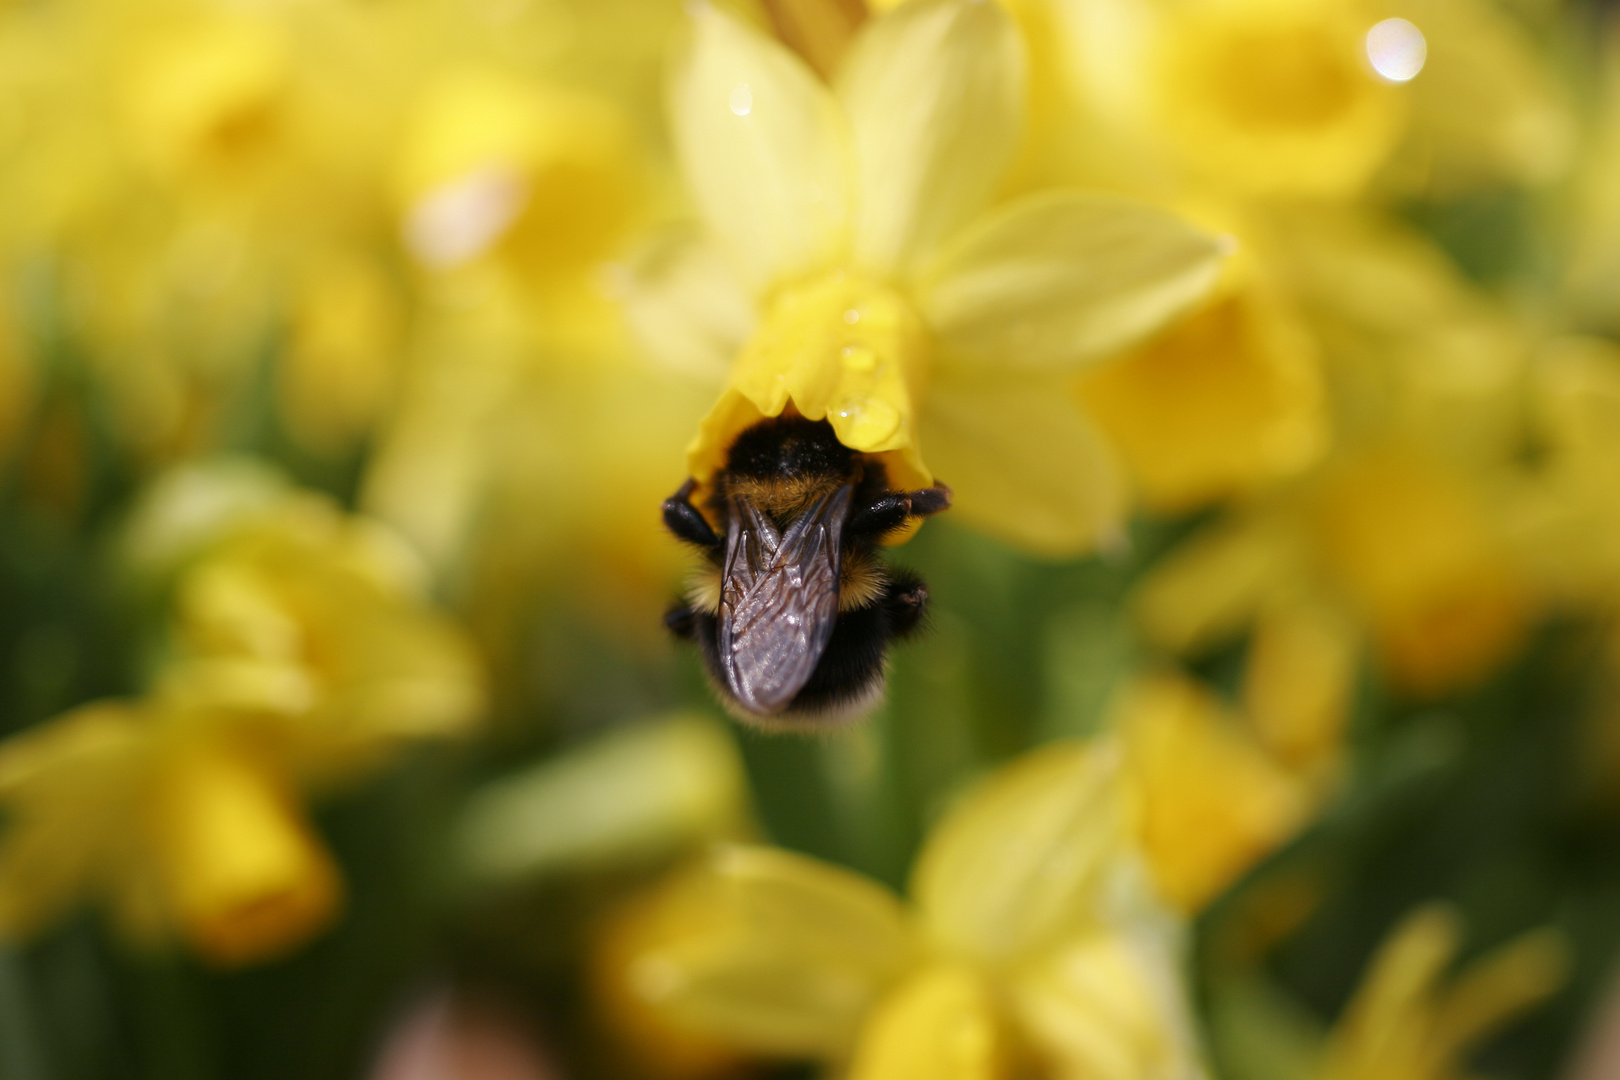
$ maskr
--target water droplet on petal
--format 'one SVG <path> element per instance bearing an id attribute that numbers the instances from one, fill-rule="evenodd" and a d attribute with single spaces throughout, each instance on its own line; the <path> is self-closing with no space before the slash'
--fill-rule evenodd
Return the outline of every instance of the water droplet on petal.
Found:
<path id="1" fill-rule="evenodd" d="M 751 112 L 753 99 L 750 87 L 746 84 L 738 84 L 731 92 L 729 98 L 729 105 L 732 112 L 739 116 L 746 116 Z"/>
<path id="2" fill-rule="evenodd" d="M 1365 41 L 1366 52 L 1370 63 L 1379 76 L 1390 82 L 1407 82 L 1414 78 L 1425 66 L 1427 51 L 1426 39 L 1420 30 L 1412 23 L 1404 19 L 1392 18 L 1379 22 L 1368 31 Z"/>
<path id="3" fill-rule="evenodd" d="M 861 312 L 857 309 L 848 309 L 843 314 L 843 320 L 848 324 L 852 325 L 858 322 L 861 317 Z"/>
<path id="4" fill-rule="evenodd" d="M 864 395 L 855 395 L 842 400 L 835 409 L 835 416 L 844 423 L 834 423 L 842 441 L 853 448 L 864 451 L 872 449 L 893 435 L 900 425 L 899 411 L 886 401 Z"/>

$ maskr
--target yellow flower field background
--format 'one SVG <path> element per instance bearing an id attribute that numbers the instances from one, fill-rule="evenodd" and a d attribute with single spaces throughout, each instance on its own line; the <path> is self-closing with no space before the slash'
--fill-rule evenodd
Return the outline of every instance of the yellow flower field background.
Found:
<path id="1" fill-rule="evenodd" d="M 1620 8 L 1591 0 L 0 0 L 0 1080 L 1443 1080 L 1620 1076 L 1620 80 Z M 797 733 L 728 719 L 694 651 L 665 630 L 695 560 L 660 524 L 659 505 L 689 479 L 699 502 L 722 486 L 732 441 L 765 418 L 819 420 L 905 492 L 948 484 L 952 508 L 891 538 L 886 557 L 928 580 L 926 629 L 892 651 L 886 695 L 866 716 Z"/>

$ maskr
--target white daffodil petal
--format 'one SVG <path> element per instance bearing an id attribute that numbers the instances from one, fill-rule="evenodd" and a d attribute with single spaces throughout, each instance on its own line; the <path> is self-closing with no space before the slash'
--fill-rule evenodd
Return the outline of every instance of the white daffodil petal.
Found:
<path id="1" fill-rule="evenodd" d="M 779 278 L 835 256 L 843 246 L 846 224 L 848 175 L 845 131 L 839 109 L 830 92 L 795 55 L 707 3 L 694 11 L 692 48 L 676 72 L 670 95 L 674 139 L 685 177 L 708 226 L 724 241 L 755 291 L 762 291 Z"/>
<path id="2" fill-rule="evenodd" d="M 1004 369 L 1063 370 L 1110 354 L 1157 328 L 1202 296 L 1215 281 L 1222 256 L 1221 242 L 1170 213 L 1147 204 L 1107 195 L 1058 192 L 1027 197 L 1005 207 L 952 245 L 930 269 L 918 288 L 918 301 L 941 346 L 943 361 Z"/>
<path id="3" fill-rule="evenodd" d="M 1119 528 L 1126 502 L 1121 476 L 1105 444 L 1058 380 L 972 376 L 960 371 L 941 371 L 932 387 L 920 426 L 920 440 L 932 473 L 954 489 L 954 515 L 1020 546 L 1046 555 L 1067 556 L 1084 552 Z"/>
<path id="4" fill-rule="evenodd" d="M 1022 41 L 1012 20 L 999 4 L 959 0 L 915 0 L 873 22 L 857 41 L 836 82 L 854 137 L 857 202 L 854 246 L 858 262 L 869 271 L 885 274 L 922 259 L 986 206 L 1016 148 L 1024 103 L 1025 64 Z"/>
<path id="5" fill-rule="evenodd" d="M 755 309 L 722 253 L 689 230 L 670 230 L 651 239 L 614 271 L 612 285 L 630 325 L 646 352 L 669 368 L 715 383 L 722 381 L 742 344 L 754 330 Z"/>

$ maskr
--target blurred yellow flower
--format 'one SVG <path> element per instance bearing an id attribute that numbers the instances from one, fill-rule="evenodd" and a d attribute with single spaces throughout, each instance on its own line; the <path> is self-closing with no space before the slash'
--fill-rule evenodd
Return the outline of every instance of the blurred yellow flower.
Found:
<path id="1" fill-rule="evenodd" d="M 1399 141 L 1408 104 L 1399 89 L 1380 79 L 1367 63 L 1364 38 L 1371 21 L 1357 0 L 1209 0 L 1164 8 L 1149 65 L 1153 112 L 1172 153 L 1208 180 L 1245 194 L 1347 197 L 1356 194 Z"/>
<path id="2" fill-rule="evenodd" d="M 501 882 L 587 867 L 626 865 L 662 858 L 722 838 L 748 834 L 748 793 L 742 763 L 728 731 L 713 719 L 686 714 L 631 724 L 480 788 L 468 799 L 456 826 L 456 848 L 467 873 L 481 880 Z"/>
<path id="3" fill-rule="evenodd" d="M 1498 537 L 1493 537 L 1482 510 L 1464 486 L 1419 455 L 1395 448 L 1374 451 L 1324 477 L 1312 513 L 1312 538 L 1323 568 L 1370 632 L 1384 668 L 1398 687 L 1429 697 L 1478 682 L 1518 646 L 1528 625 L 1531 601 L 1525 581 Z"/>
<path id="4" fill-rule="evenodd" d="M 0 17 L 0 86 L 10 104 L 5 122 L 0 125 L 0 154 L 8 163 L 0 178 L 0 234 L 11 251 L 32 251 L 59 239 L 63 230 L 104 196 L 113 171 L 114 150 L 106 136 L 96 84 L 84 77 L 80 19 L 69 18 L 55 5 L 48 11 L 9 6 Z"/>
<path id="5" fill-rule="evenodd" d="M 365 163 L 373 142 L 355 132 L 386 127 L 386 110 L 368 111 L 377 98 L 352 89 L 353 70 L 315 60 L 323 45 L 354 29 L 351 17 L 291 8 L 232 9 L 180 0 L 146 5 L 70 4 L 35 26 L 34 46 L 73 70 L 29 102 L 27 125 L 61 129 L 30 161 L 29 173 L 39 173 L 22 208 L 52 218 L 52 228 L 30 238 L 47 255 L 55 326 L 84 357 L 98 390 L 106 393 L 112 436 L 144 464 L 166 461 L 211 445 L 269 344 L 309 249 L 348 248 L 376 237 L 374 168 Z M 59 198 L 72 204 L 58 213 L 47 209 Z"/>
<path id="6" fill-rule="evenodd" d="M 1202 1075 L 1176 969 L 1178 927 L 1152 900 L 1129 853 L 1130 806 L 1117 747 L 1056 743 L 1019 759 L 975 788 L 934 828 L 912 872 L 910 905 L 870 880 L 802 856 L 766 848 L 726 847 L 664 887 L 636 925 L 637 949 L 621 956 L 617 985 L 670 1026 L 756 1056 L 815 1058 L 844 1064 L 857 1080 L 1006 1078 L 1024 1061 L 1050 1077 L 1187 1078 Z"/>
<path id="7" fill-rule="evenodd" d="M 1610 605 L 1620 600 L 1620 507 L 1611 496 L 1612 482 L 1620 462 L 1620 348 L 1610 341 L 1594 337 L 1564 337 L 1547 342 L 1536 358 L 1530 387 L 1535 437 L 1543 451 L 1541 464 L 1521 500 L 1518 548 L 1553 598 L 1567 605 Z"/>
<path id="8" fill-rule="evenodd" d="M 455 824 L 455 850 L 467 878 L 483 886 L 537 880 L 552 875 L 661 865 L 721 839 L 751 836 L 747 783 L 733 736 L 718 720 L 690 713 L 628 725 L 570 747 L 560 754 L 486 784 L 468 799 Z M 597 1022 L 608 1036 L 604 1052 L 626 1065 L 626 1074 L 670 1079 L 727 1074 L 742 1058 L 735 1050 L 676 1028 L 617 977 L 637 954 L 662 943 L 662 905 L 657 893 L 635 898 L 594 919 L 586 979 Z"/>
<path id="9" fill-rule="evenodd" d="M 898 5 L 891 2 L 870 3 L 866 0 L 764 0 L 762 6 L 777 37 L 802 57 L 822 78 L 830 78 L 836 70 L 860 26 L 873 10 L 882 11 Z"/>
<path id="10" fill-rule="evenodd" d="M 357 250 L 315 252 L 300 277 L 299 293 L 291 302 L 285 352 L 277 369 L 277 398 L 284 424 L 298 444 L 325 456 L 335 456 L 350 450 L 381 425 L 396 397 L 406 320 L 405 300 L 380 259 Z"/>
<path id="11" fill-rule="evenodd" d="M 613 1058 L 626 1066 L 625 1073 L 657 1080 L 730 1076 L 746 1063 L 746 1055 L 721 1036 L 711 1036 L 686 1028 L 663 1010 L 654 996 L 646 994 L 634 972 L 640 958 L 677 940 L 690 923 L 690 915 L 671 896 L 678 883 L 667 883 L 618 905 L 598 919 L 586 947 L 586 982 L 594 1023 Z"/>
<path id="12" fill-rule="evenodd" d="M 1150 641 L 1187 656 L 1252 633 L 1243 690 L 1245 711 L 1272 752 L 1291 767 L 1320 776 L 1331 765 L 1360 657 L 1365 650 L 1398 692 L 1429 698 L 1479 683 L 1515 652 L 1536 613 L 1534 586 L 1513 544 L 1516 518 L 1506 512 L 1522 440 L 1525 332 L 1486 304 L 1434 247 L 1391 225 L 1362 215 L 1280 210 L 1267 216 L 1264 250 L 1321 349 L 1334 444 L 1315 467 L 1233 508 L 1155 566 L 1138 589 L 1137 612 Z"/>
<path id="13" fill-rule="evenodd" d="M 655 441 L 633 419 L 642 398 L 660 396 L 656 386 L 637 387 L 620 313 L 608 294 L 603 265 L 652 211 L 658 199 L 651 150 L 637 134 L 634 115 L 621 102 L 573 82 L 514 74 L 493 61 L 440 71 L 422 86 L 400 135 L 390 178 L 400 237 L 417 270 L 418 307 L 398 401 L 365 477 L 362 504 L 409 536 L 441 570 L 469 557 L 483 539 L 480 515 L 557 511 L 551 501 L 604 457 L 642 451 L 641 475 L 655 472 Z M 563 438 L 538 412 L 622 393 L 626 407 L 577 417 L 587 442 L 571 447 L 566 465 L 555 459 Z M 523 470 L 534 441 L 549 455 L 542 475 Z M 595 472 L 595 483 L 605 491 L 616 478 Z M 517 505 L 495 497 L 525 490 Z M 572 518 L 576 538 L 586 519 Z"/>
<path id="14" fill-rule="evenodd" d="M 1345 457 L 1328 468 L 1312 488 L 1281 495 L 1269 504 L 1248 509 L 1197 536 L 1150 571 L 1138 592 L 1136 610 L 1149 639 L 1178 653 L 1197 653 L 1258 625 L 1265 636 L 1252 660 L 1247 692 L 1280 740 L 1308 746 L 1342 723 L 1356 651 L 1347 628 L 1357 628 L 1395 689 L 1420 698 L 1437 696 L 1478 683 L 1520 645 L 1533 615 L 1533 594 L 1507 543 L 1464 478 L 1415 447 L 1390 444 Z M 1332 703 L 1301 678 L 1309 670 L 1322 675 L 1338 700 Z M 1307 637 L 1288 643 L 1277 638 L 1302 628 Z M 1296 721 L 1284 718 L 1288 701 L 1301 709 Z"/>
<path id="15" fill-rule="evenodd" d="M 1534 425 L 1532 433 L 1542 451 L 1537 469 L 1515 494 L 1513 505 L 1515 551 L 1529 568 L 1536 583 L 1557 609 L 1596 618 L 1602 630 L 1602 691 L 1593 694 L 1582 768 L 1606 795 L 1620 792 L 1620 713 L 1612 690 L 1620 673 L 1620 520 L 1620 508 L 1613 496 L 1614 479 L 1620 469 L 1620 348 L 1610 341 L 1593 337 L 1565 337 L 1548 342 L 1537 356 L 1531 384 Z"/>
<path id="16" fill-rule="evenodd" d="M 1410 117 L 1406 137 L 1386 170 L 1385 183 L 1395 192 L 1441 198 L 1510 184 L 1545 185 L 1566 176 L 1575 158 L 1579 128 L 1566 75 L 1567 67 L 1552 56 L 1508 9 L 1475 0 L 1395 0 L 1377 5 L 1375 15 L 1399 15 L 1422 36 L 1421 72 L 1410 80 Z M 1376 60 L 1375 40 L 1369 37 L 1369 60 Z"/>
<path id="17" fill-rule="evenodd" d="M 202 955 L 221 964 L 248 964 L 294 947 L 333 917 L 341 901 L 338 870 L 312 833 L 284 782 L 257 759 L 252 747 L 237 750 L 180 743 L 155 767 L 149 799 L 151 841 L 177 928 Z"/>
<path id="18" fill-rule="evenodd" d="M 1448 980 L 1445 973 L 1458 952 L 1460 933 L 1457 915 L 1444 905 L 1431 905 L 1408 915 L 1379 950 L 1355 995 L 1329 1039 L 1314 1080 L 1451 1080 L 1469 1075 L 1462 1057 L 1479 1041 L 1508 1018 L 1542 1001 L 1561 987 L 1571 960 L 1561 937 L 1549 930 L 1529 933 L 1472 962 L 1462 973 Z"/>
<path id="19" fill-rule="evenodd" d="M 1323 901 L 1322 884 L 1283 876 L 1267 879 L 1267 889 L 1245 894 L 1246 901 L 1260 900 L 1272 910 L 1239 932 L 1248 942 L 1229 939 L 1219 951 L 1237 945 L 1222 964 L 1211 1023 L 1234 1074 L 1271 1076 L 1281 1080 L 1457 1080 L 1478 1075 L 1473 1051 L 1499 1034 L 1510 1021 L 1559 992 L 1570 972 L 1573 956 L 1564 935 L 1550 928 L 1530 931 L 1458 964 L 1464 921 L 1453 905 L 1431 901 L 1407 912 L 1389 932 L 1362 973 L 1360 982 L 1330 1028 L 1266 974 L 1256 954 L 1241 955 L 1257 945 L 1263 950 L 1297 928 L 1303 916 Z"/>
<path id="20" fill-rule="evenodd" d="M 443 270 L 497 254 L 542 288 L 579 275 L 611 252 L 639 211 L 639 165 L 626 118 L 605 99 L 576 90 L 516 79 L 495 70 L 473 68 L 444 75 L 426 87 L 404 132 L 394 180 L 407 250 L 426 266 Z"/>
<path id="21" fill-rule="evenodd" d="M 1620 300 L 1612 286 L 1620 269 L 1620 196 L 1611 180 L 1620 168 L 1620 36 L 1610 33 L 1603 47 L 1602 79 L 1594 105 L 1596 114 L 1571 184 L 1570 201 L 1574 227 L 1569 230 L 1570 252 L 1564 287 L 1576 311 L 1593 326 L 1611 330 L 1620 324 Z"/>
<path id="22" fill-rule="evenodd" d="M 245 171 L 277 166 L 275 140 L 285 135 L 278 114 L 290 76 L 287 46 L 280 27 L 272 20 L 222 12 L 211 18 L 199 6 L 195 19 L 177 26 L 152 26 L 130 50 L 117 99 L 125 111 L 125 122 L 132 151 L 144 165 L 167 178 L 198 184 L 206 190 L 222 182 L 242 183 Z"/>
<path id="23" fill-rule="evenodd" d="M 1267 245 L 1325 355 L 1336 442 L 1345 447 L 1365 447 L 1394 440 L 1416 445 L 1470 477 L 1485 478 L 1511 464 L 1521 442 L 1524 420 L 1524 376 L 1531 353 L 1529 328 L 1470 283 L 1433 242 L 1385 217 L 1359 212 L 1278 209 L 1268 213 Z"/>
<path id="24" fill-rule="evenodd" d="M 1260 743 L 1206 691 L 1186 679 L 1170 675 L 1147 676 L 1127 689 L 1112 720 L 1126 746 L 1130 773 L 1136 787 L 1140 843 L 1160 894 L 1179 911 L 1195 913 L 1303 824 L 1308 806 L 1304 785 L 1270 757 Z"/>
<path id="25" fill-rule="evenodd" d="M 1262 606 L 1253 623 L 1242 691 L 1243 711 L 1252 728 L 1274 758 L 1298 776 L 1316 786 L 1332 779 L 1341 755 L 1350 699 L 1361 653 L 1353 619 L 1328 600 L 1301 598 Z"/>
<path id="26" fill-rule="evenodd" d="M 0 745 L 0 797 L 9 819 L 0 848 L 0 934 L 12 939 L 38 932 L 65 910 L 88 899 L 106 902 L 122 932 L 143 945 L 177 936 L 212 962 L 230 965 L 265 960 L 300 944 L 334 916 L 341 899 L 337 871 L 307 825 L 280 773 L 250 745 L 231 738 L 226 714 L 160 698 L 142 704 L 92 704 Z"/>
<path id="27" fill-rule="evenodd" d="M 334 916 L 341 891 L 336 869 L 310 832 L 295 798 L 300 789 L 325 787 L 375 766 L 401 740 L 461 733 L 477 718 L 483 698 L 479 666 L 462 634 L 424 604 L 408 552 L 374 524 L 344 517 L 324 498 L 292 492 L 264 476 L 228 463 L 182 470 L 154 487 L 125 541 L 132 567 L 172 578 L 174 640 L 150 694 L 136 702 L 91 704 L 0 745 L 0 797 L 13 816 L 0 844 L 0 919 L 7 934 L 31 933 L 67 906 L 85 897 L 107 898 L 121 924 L 143 941 L 178 935 L 215 963 L 255 962 L 298 945 Z"/>
<path id="28" fill-rule="evenodd" d="M 938 473 L 954 487 L 960 512 L 974 523 L 1041 551 L 1072 554 L 1118 524 L 1121 495 L 1105 450 L 1064 387 L 1076 369 L 1144 335 L 1206 291 L 1219 261 L 1218 243 L 1163 211 L 1107 196 L 1051 191 L 991 208 L 998 185 L 1017 147 L 1024 105 L 1024 48 L 1015 25 L 999 6 L 960 0 L 914 0 L 865 24 L 828 89 L 796 56 L 712 6 L 694 14 L 693 43 L 671 86 L 676 150 L 708 235 L 670 237 L 644 251 L 620 281 L 634 323 L 652 353 L 722 383 L 724 390 L 688 450 L 688 472 L 704 485 L 721 466 L 732 438 L 758 419 L 792 408 L 810 419 L 828 419 L 845 445 L 883 458 L 897 487 L 925 486 Z"/>
<path id="29" fill-rule="evenodd" d="M 1568 94 L 1539 43 L 1495 4 L 1473 0 L 1110 0 L 1008 0 L 1026 26 L 1042 28 L 1048 40 L 1035 54 L 1036 113 L 1043 118 L 1040 141 L 1023 162 L 1031 177 L 1087 182 L 1179 198 L 1194 191 L 1274 203 L 1299 199 L 1346 201 L 1362 195 L 1442 198 L 1507 184 L 1544 184 L 1565 174 L 1571 162 L 1577 127 Z"/>
<path id="30" fill-rule="evenodd" d="M 191 692 L 241 708 L 263 711 L 268 747 L 300 776 L 343 775 L 397 739 L 453 734 L 466 729 L 480 712 L 482 696 L 480 668 L 461 632 L 420 600 L 420 572 L 402 545 L 373 522 L 343 519 L 330 504 L 316 498 L 294 498 L 260 519 L 233 527 L 210 552 L 182 572 L 176 587 L 176 661 L 168 676 Z"/>
<path id="31" fill-rule="evenodd" d="M 1178 513 L 1255 490 L 1303 471 L 1322 454 L 1329 438 L 1321 351 L 1291 296 L 1277 282 L 1278 270 L 1267 257 L 1255 229 L 1230 225 L 1237 215 L 1222 212 L 1222 233 L 1237 236 L 1237 246 L 1212 294 L 1192 312 L 1138 348 L 1086 372 L 1079 382 L 1079 398 L 1125 466 L 1138 502 L 1150 512 Z"/>

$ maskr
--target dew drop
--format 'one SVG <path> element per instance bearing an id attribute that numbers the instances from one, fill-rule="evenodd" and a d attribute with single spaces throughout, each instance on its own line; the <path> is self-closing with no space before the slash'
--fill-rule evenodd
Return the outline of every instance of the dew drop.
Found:
<path id="1" fill-rule="evenodd" d="M 846 324 L 854 325 L 861 319 L 861 312 L 857 309 L 847 309 L 843 314 L 843 319 Z"/>
<path id="2" fill-rule="evenodd" d="M 843 442 L 858 450 L 870 449 L 888 439 L 899 427 L 900 417 L 896 408 L 884 400 L 861 395 L 855 395 L 842 400 L 835 409 L 836 416 L 845 423 L 835 425 Z"/>
<path id="3" fill-rule="evenodd" d="M 751 89 L 747 84 L 738 84 L 731 92 L 729 98 L 729 106 L 732 112 L 739 116 L 746 116 L 751 112 L 753 101 Z"/>

